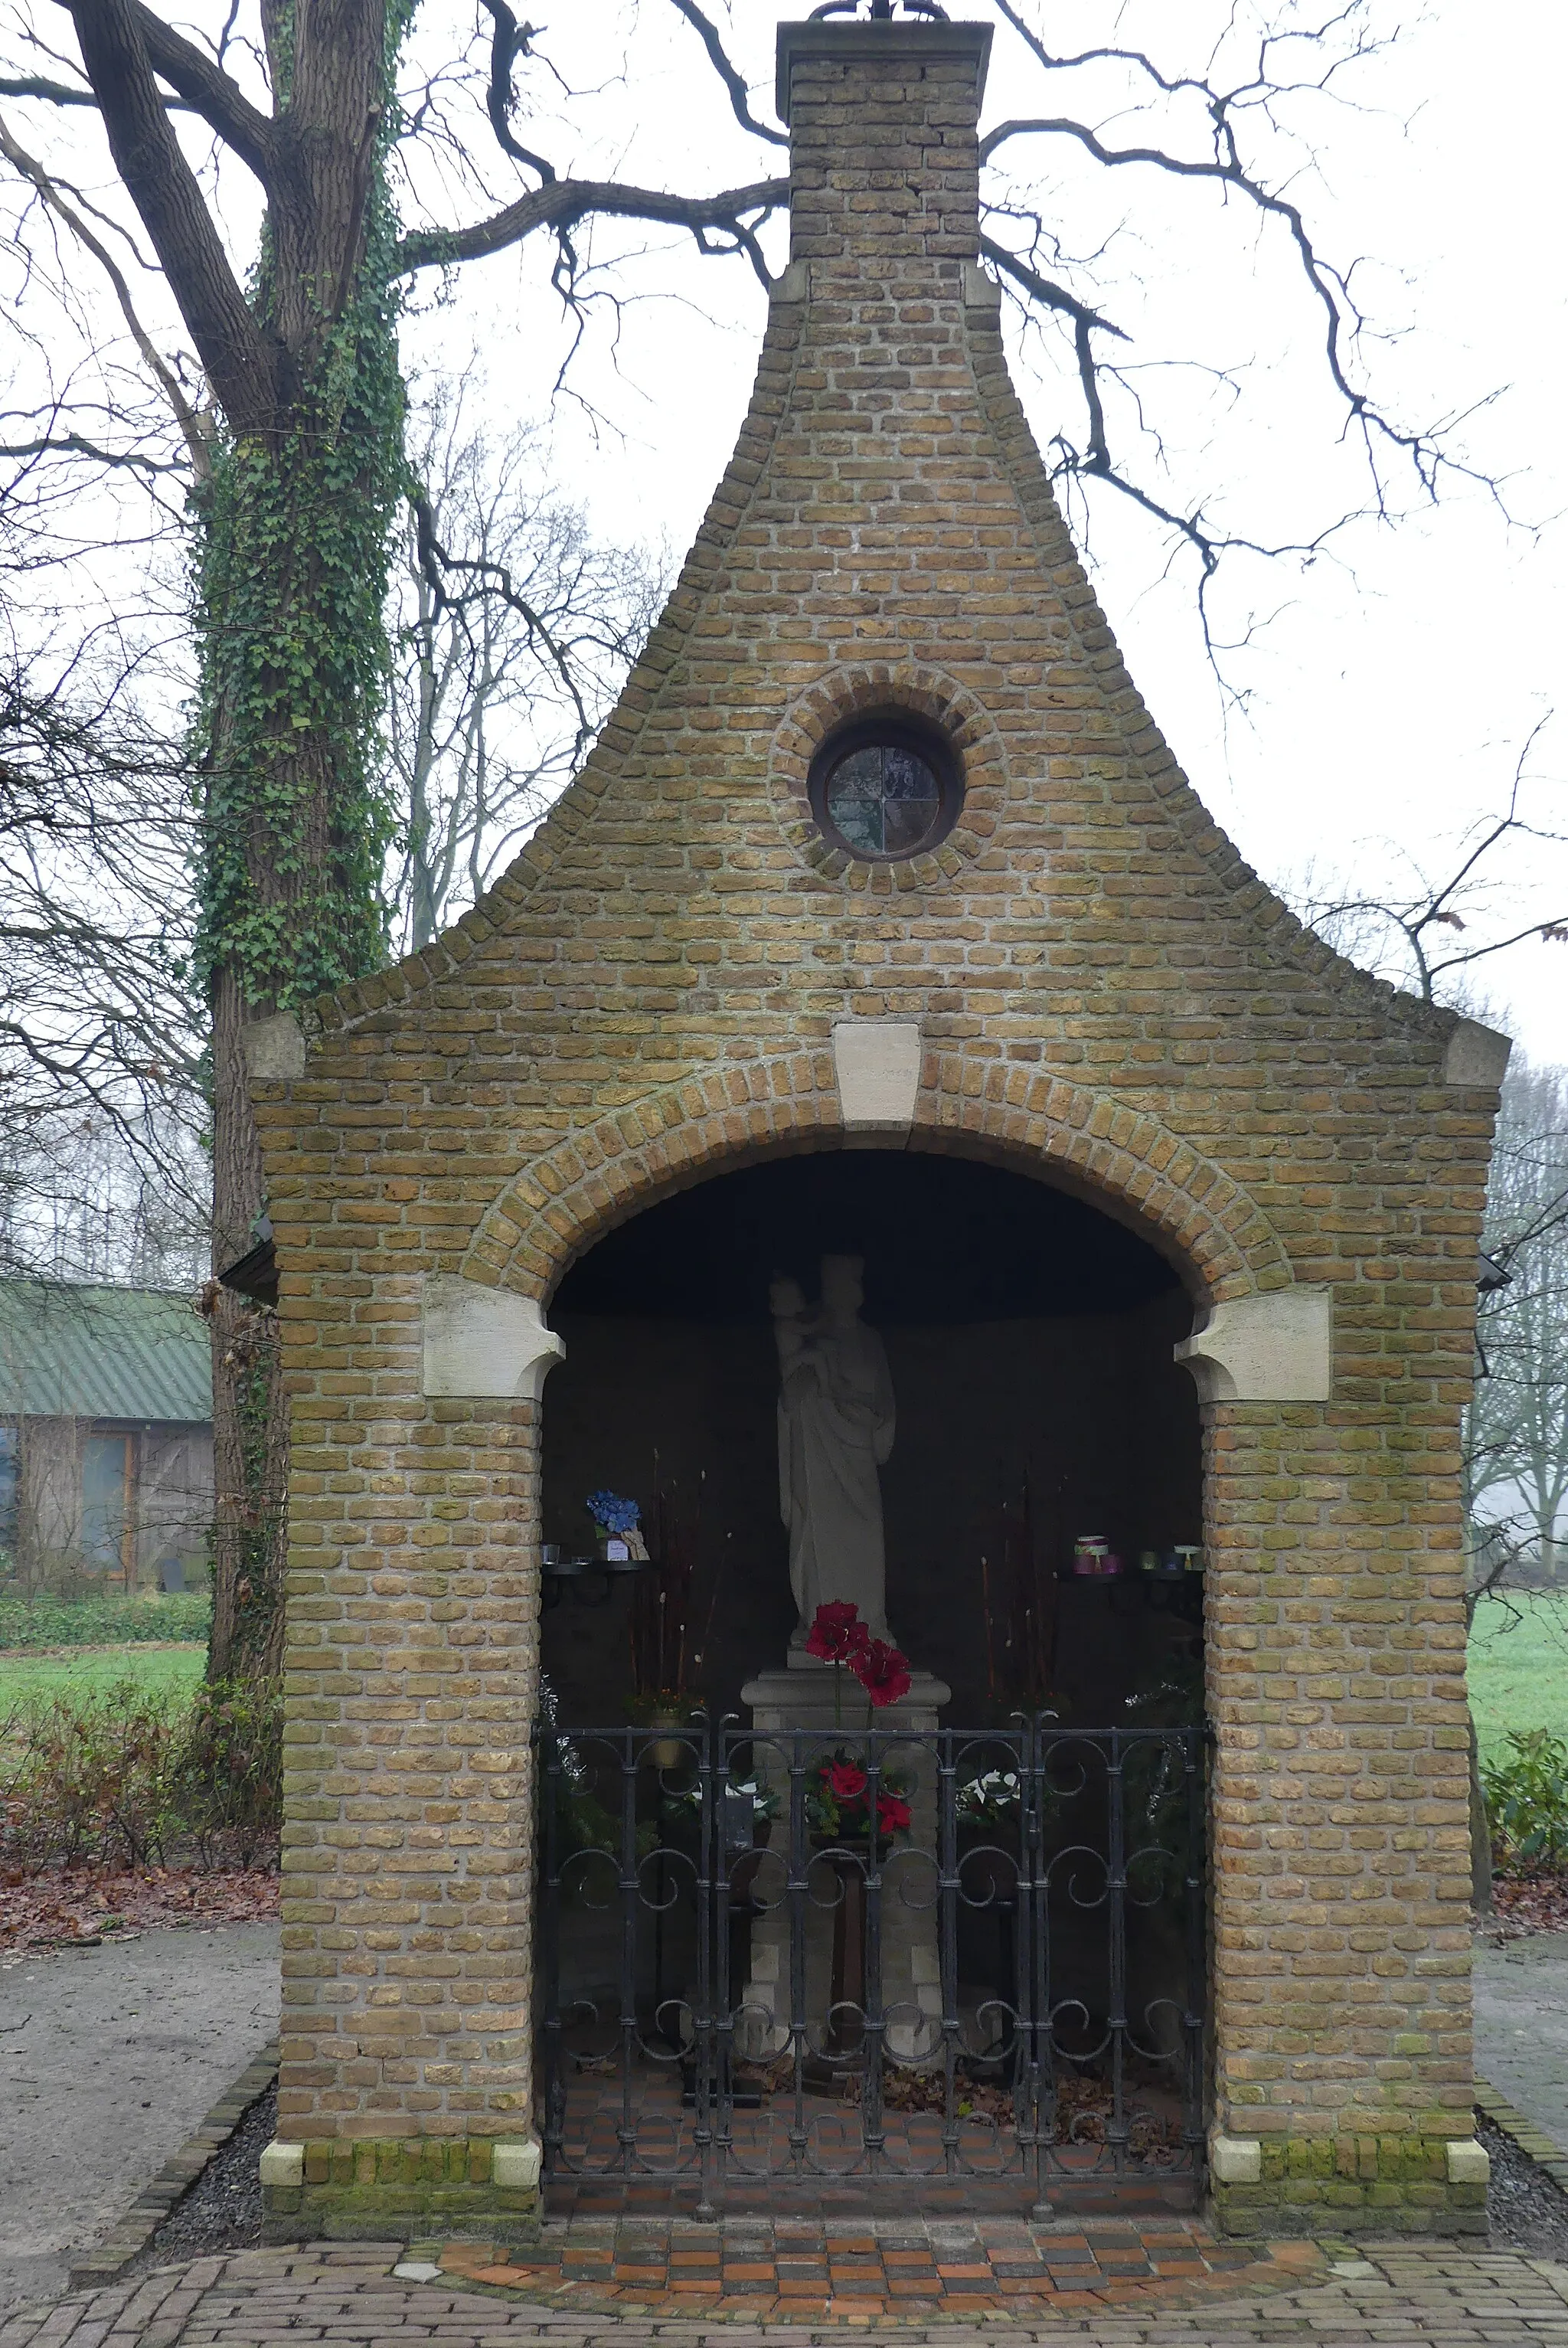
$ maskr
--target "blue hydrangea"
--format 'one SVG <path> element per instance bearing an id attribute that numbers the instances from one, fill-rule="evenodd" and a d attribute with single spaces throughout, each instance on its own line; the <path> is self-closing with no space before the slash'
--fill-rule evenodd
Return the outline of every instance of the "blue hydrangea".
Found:
<path id="1" fill-rule="evenodd" d="M 600 1490 L 588 1496 L 586 1506 L 590 1516 L 605 1533 L 621 1537 L 627 1536 L 638 1527 L 641 1512 L 636 1501 L 607 1490 Z"/>

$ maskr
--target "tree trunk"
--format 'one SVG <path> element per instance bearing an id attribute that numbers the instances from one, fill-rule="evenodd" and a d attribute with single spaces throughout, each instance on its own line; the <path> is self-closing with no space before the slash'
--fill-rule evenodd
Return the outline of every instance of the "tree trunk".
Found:
<path id="1" fill-rule="evenodd" d="M 117 0 L 67 0 L 109 145 L 208 373 L 224 427 L 192 502 L 198 528 L 195 613 L 202 661 L 196 736 L 202 774 L 198 960 L 211 1012 L 215 1273 L 248 1251 L 265 1200 L 243 1052 L 243 1028 L 364 974 L 385 959 L 379 880 L 389 828 L 379 775 L 378 724 L 387 663 L 384 614 L 393 515 L 404 493 L 403 388 L 395 345 L 397 230 L 385 183 L 385 160 L 399 130 L 395 70 L 411 0 L 338 0 L 304 21 L 287 0 L 262 0 L 261 26 L 274 110 L 264 115 L 202 49 L 147 10 Z M 288 1417 L 280 1374 L 277 1315 L 214 1285 L 211 1310 L 217 1490 L 211 1677 L 274 1674 L 281 1653 Z M 233 271 L 210 204 L 169 118 L 164 85 L 171 86 L 252 171 L 267 197 L 261 255 L 248 287 Z"/>
<path id="2" fill-rule="evenodd" d="M 378 885 L 388 828 L 375 763 L 376 722 L 386 657 L 383 614 L 392 515 L 401 480 L 402 397 L 384 296 L 379 291 L 343 327 L 328 383 L 307 388 L 268 446 L 253 441 L 224 449 L 201 504 L 200 626 L 203 654 L 201 944 L 212 1016 L 213 1270 L 218 1276 L 251 1249 L 267 1200 L 244 1052 L 247 1028 L 377 967 L 385 957 Z M 216 1285 L 211 1313 L 216 1490 L 210 1678 L 272 1678 L 281 1668 L 287 1543 L 288 1406 L 281 1375 L 278 1314 Z"/>
<path id="3" fill-rule="evenodd" d="M 212 1542 L 213 1613 L 208 1660 L 209 1680 L 274 1678 L 282 1664 L 283 1576 L 286 1560 L 288 1413 L 281 1375 L 278 1317 L 274 1312 L 221 1286 L 219 1275 L 254 1245 L 253 1227 L 264 1206 L 261 1156 L 247 1085 L 242 1033 L 250 1016 L 232 971 L 215 973 L 212 994 L 214 1138 L 211 1337 L 215 1500 Z"/>

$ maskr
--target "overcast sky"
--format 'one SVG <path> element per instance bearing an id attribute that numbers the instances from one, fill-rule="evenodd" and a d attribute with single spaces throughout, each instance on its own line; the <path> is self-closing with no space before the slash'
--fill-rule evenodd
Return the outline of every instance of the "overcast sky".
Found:
<path id="1" fill-rule="evenodd" d="M 1400 417 L 1423 424 L 1500 395 L 1462 429 L 1459 445 L 1484 471 L 1506 477 L 1512 527 L 1484 489 L 1453 485 L 1434 511 L 1350 530 L 1309 568 L 1238 563 L 1215 604 L 1220 633 L 1251 640 L 1224 663 L 1245 705 L 1223 695 L 1203 654 L 1191 573 L 1148 529 L 1102 501 L 1089 516 L 1095 581 L 1140 687 L 1205 801 L 1266 878 L 1300 884 L 1307 871 L 1379 895 L 1449 870 L 1476 815 L 1501 804 L 1530 731 L 1561 703 L 1532 752 L 1526 812 L 1543 828 L 1568 830 L 1568 709 L 1562 676 L 1568 604 L 1568 475 L 1560 421 L 1568 330 L 1560 252 L 1565 208 L 1562 92 L 1568 80 L 1568 12 L 1543 0 L 1440 0 L 1346 86 L 1356 105 L 1297 107 L 1302 173 L 1293 189 L 1336 260 L 1362 260 L 1356 290 L 1389 339 L 1368 348 L 1373 386 Z M 1096 283 L 1138 325 L 1134 361 L 1204 358 L 1236 370 L 1237 396 L 1189 366 L 1149 381 L 1173 419 L 1172 486 L 1199 482 L 1231 522 L 1286 536 L 1361 498 L 1365 487 L 1315 360 L 1321 326 L 1279 246 L 1238 211 L 1143 175 L 1084 172 L 1037 142 L 1013 164 L 1083 250 L 1119 229 Z M 550 394 L 566 343 L 541 295 L 543 249 L 468 268 L 451 300 L 408 320 L 409 355 L 450 365 L 470 348 L 487 373 L 493 414 L 548 422 L 555 469 L 609 535 L 688 544 L 732 443 L 747 398 L 764 308 L 743 263 L 703 262 L 678 245 L 617 275 L 630 302 L 591 335 L 562 398 Z M 561 162 L 696 191 L 777 167 L 712 104 L 690 36 L 656 10 L 627 7 L 609 45 L 613 11 L 551 12 L 548 47 L 570 80 L 599 90 L 553 150 Z M 1533 1058 L 1568 1060 L 1568 946 L 1532 943 L 1485 967 L 1476 987 Z M 1149 0 L 1118 8 L 1076 0 L 1050 12 L 1052 39 L 1194 36 L 1224 19 L 1208 0 Z M 1528 841 L 1497 862 L 1498 891 L 1471 920 L 1522 923 L 1568 913 L 1568 850 Z M 774 5 L 734 0 L 729 36 L 770 119 Z M 1040 442 L 1078 425 L 1068 385 L 1026 353 L 1015 370 Z M 1040 100 L 1004 28 L 997 37 L 986 121 Z M 1135 138 L 1109 84 L 1082 97 L 1110 137 Z M 969 4 L 948 13 L 994 22 L 991 9 Z"/>

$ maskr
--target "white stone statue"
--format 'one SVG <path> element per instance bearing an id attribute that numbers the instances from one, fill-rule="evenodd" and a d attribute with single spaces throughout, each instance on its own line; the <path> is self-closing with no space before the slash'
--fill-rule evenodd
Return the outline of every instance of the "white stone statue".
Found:
<path id="1" fill-rule="evenodd" d="M 805 1664 L 804 1639 L 821 1603 L 851 1601 L 874 1638 L 890 1639 L 886 1614 L 886 1563 L 878 1469 L 890 1455 L 895 1435 L 895 1402 L 886 1353 L 879 1335 L 861 1321 L 863 1264 L 858 1258 L 829 1256 L 821 1261 L 821 1306 L 810 1309 L 794 1279 L 775 1278 L 770 1294 L 782 1375 L 778 1414 L 781 1512 L 790 1535 L 790 1576 L 799 1618 L 790 1643 L 790 1663 Z"/>

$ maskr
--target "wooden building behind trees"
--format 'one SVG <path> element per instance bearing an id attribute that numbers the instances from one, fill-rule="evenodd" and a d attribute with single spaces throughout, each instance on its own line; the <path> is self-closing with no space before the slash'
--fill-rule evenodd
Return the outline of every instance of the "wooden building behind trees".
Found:
<path id="1" fill-rule="evenodd" d="M 209 1575 L 213 1491 L 210 1353 L 206 1329 L 188 1298 L 153 1291 L 51 1282 L 0 1281 L 0 1586 L 11 1592 L 82 1595 L 95 1589 L 174 1590 L 203 1586 Z"/>

